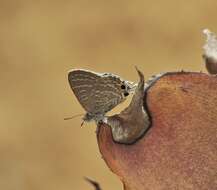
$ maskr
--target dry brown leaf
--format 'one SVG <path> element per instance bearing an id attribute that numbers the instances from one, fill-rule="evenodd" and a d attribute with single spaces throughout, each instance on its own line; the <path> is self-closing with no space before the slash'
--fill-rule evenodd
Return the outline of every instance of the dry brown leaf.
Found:
<path id="1" fill-rule="evenodd" d="M 120 177 L 124 184 L 126 190 L 193 190 L 212 190 L 217 189 L 217 77 L 201 73 L 189 73 L 181 72 L 179 73 L 173 73 L 165 74 L 150 87 L 147 92 L 145 98 L 146 106 L 151 117 L 151 126 L 142 138 L 132 145 L 118 144 L 113 141 L 110 128 L 102 125 L 99 128 L 97 135 L 99 147 L 104 160 L 112 171 Z"/>

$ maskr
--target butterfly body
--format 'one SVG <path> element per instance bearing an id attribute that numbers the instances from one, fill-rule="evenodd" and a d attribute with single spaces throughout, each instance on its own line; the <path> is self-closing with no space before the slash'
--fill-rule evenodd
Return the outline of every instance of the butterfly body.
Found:
<path id="1" fill-rule="evenodd" d="M 85 110 L 87 112 L 83 118 L 84 121 L 89 121 L 94 120 L 98 122 L 103 119 L 106 113 L 125 100 L 127 96 L 135 90 L 135 86 L 132 82 L 126 81 L 122 79 L 118 76 L 113 74 L 107 73 L 97 73 L 86 70 L 76 69 L 69 72 L 68 77 L 69 82 L 70 86 L 76 97 L 81 105 Z"/>

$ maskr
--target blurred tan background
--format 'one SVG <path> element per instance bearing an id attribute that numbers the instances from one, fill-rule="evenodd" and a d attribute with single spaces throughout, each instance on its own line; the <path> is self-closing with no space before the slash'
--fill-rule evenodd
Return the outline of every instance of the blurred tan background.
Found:
<path id="1" fill-rule="evenodd" d="M 217 32 L 217 0 L 200 0 L 178 1 L 169 0 L 159 1 L 150 1 L 128 0 L 120 1 L 114 0 L 106 1 L 94 0 L 90 1 L 84 0 L 76 1 L 62 0 L 64 1 L 48 0 L 41 1 L 13 0 L 6 1 L 0 0 L 0 119 L 0 189 L 9 190 L 83 190 L 94 189 L 82 179 L 84 175 L 99 181 L 104 190 L 115 189 L 122 189 L 122 185 L 118 179 L 106 166 L 99 153 L 95 135 L 95 127 L 94 123 L 87 124 L 80 129 L 81 117 L 68 121 L 63 121 L 64 117 L 84 112 L 69 88 L 67 77 L 67 71 L 73 68 L 83 68 L 101 72 L 110 72 L 115 73 L 129 80 L 136 81 L 138 77 L 133 66 L 137 65 L 144 73 L 146 78 L 154 74 L 166 71 L 189 70 L 196 71 L 205 70 L 201 56 L 204 39 L 201 30 L 205 27 Z M 124 104 L 118 109 L 123 109 Z"/>

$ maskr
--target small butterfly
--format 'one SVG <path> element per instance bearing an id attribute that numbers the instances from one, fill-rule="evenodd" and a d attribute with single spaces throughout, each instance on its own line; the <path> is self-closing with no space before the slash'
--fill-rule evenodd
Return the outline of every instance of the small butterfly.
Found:
<path id="1" fill-rule="evenodd" d="M 124 101 L 128 95 L 134 92 L 137 85 L 135 83 L 121 79 L 119 76 L 109 73 L 98 73 L 91 71 L 79 69 L 75 69 L 68 73 L 68 79 L 70 86 L 81 106 L 85 109 L 86 113 L 83 118 L 83 122 L 88 122 L 94 120 L 97 122 L 102 121 L 106 113 Z"/>

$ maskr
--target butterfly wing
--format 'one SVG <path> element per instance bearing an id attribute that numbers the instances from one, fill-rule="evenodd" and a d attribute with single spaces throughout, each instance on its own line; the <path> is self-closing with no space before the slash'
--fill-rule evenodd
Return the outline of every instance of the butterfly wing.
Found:
<path id="1" fill-rule="evenodd" d="M 127 89 L 122 89 L 123 84 L 126 85 L 124 81 L 117 76 L 112 74 L 107 73 L 101 74 L 90 71 L 84 70 L 74 70 L 70 72 L 69 71 L 68 77 L 69 83 L 73 92 L 82 106 L 88 113 L 97 114 L 104 114 L 109 111 L 117 105 L 125 100 L 126 94 L 125 94 Z"/>
<path id="2" fill-rule="evenodd" d="M 103 105 L 103 110 L 105 113 L 109 111 L 115 107 L 126 99 L 126 96 L 124 95 L 124 91 L 121 87 L 124 83 L 124 81 L 119 77 L 115 75 L 105 73 L 101 79 L 100 84 L 101 84 L 101 88 L 99 89 L 102 89 L 101 94 L 103 97 L 104 107 Z"/>
<path id="3" fill-rule="evenodd" d="M 90 95 L 95 83 L 96 83 L 99 78 L 95 73 L 84 70 L 73 70 L 68 73 L 68 80 L 71 88 L 79 102 L 82 106 L 87 112 L 91 112 L 92 110 L 91 99 Z"/>

